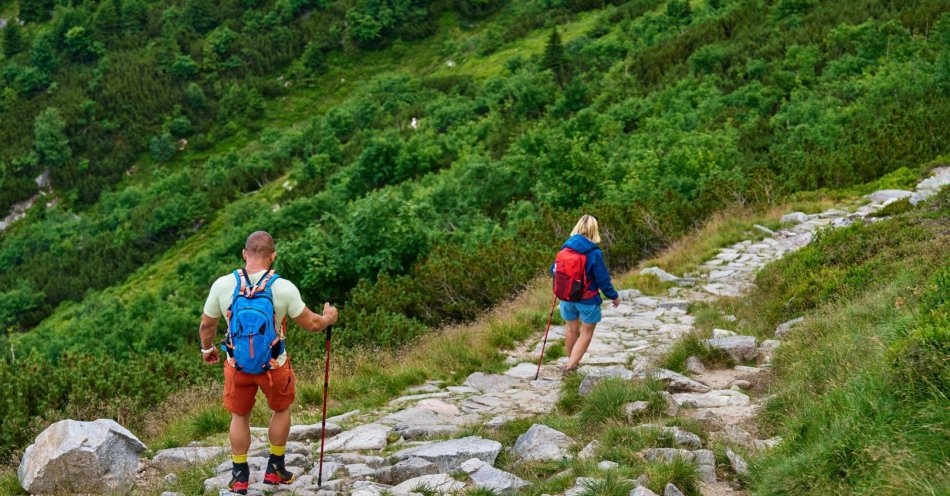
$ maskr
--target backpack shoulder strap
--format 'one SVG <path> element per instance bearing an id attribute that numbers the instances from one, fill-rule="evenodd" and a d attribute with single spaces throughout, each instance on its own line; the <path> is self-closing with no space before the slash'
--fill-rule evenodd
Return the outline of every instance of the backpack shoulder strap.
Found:
<path id="1" fill-rule="evenodd" d="M 243 272 L 242 269 L 236 269 L 233 273 L 236 280 L 236 284 L 234 292 L 232 297 L 232 301 L 240 295 L 246 293 L 248 285 L 248 281 L 246 277 L 246 272 Z"/>

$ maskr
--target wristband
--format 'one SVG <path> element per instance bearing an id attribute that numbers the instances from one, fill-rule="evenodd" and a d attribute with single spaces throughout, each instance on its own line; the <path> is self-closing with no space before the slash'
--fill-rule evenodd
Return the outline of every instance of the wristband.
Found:
<path id="1" fill-rule="evenodd" d="M 201 352 L 202 354 L 206 354 L 210 353 L 214 350 L 214 346 L 213 346 L 206 349 L 203 349 L 202 347 Z"/>

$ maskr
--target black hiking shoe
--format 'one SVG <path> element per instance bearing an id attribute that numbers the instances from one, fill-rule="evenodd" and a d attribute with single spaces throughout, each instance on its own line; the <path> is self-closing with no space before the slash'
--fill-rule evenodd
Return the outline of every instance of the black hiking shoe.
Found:
<path id="1" fill-rule="evenodd" d="M 232 478 L 228 485 L 228 489 L 233 493 L 244 495 L 247 494 L 249 483 L 249 467 L 247 463 L 243 463 L 239 464 L 233 464 L 232 471 Z"/>
<path id="2" fill-rule="evenodd" d="M 271 455 L 268 461 L 267 468 L 263 479 L 264 484 L 272 485 L 291 484 L 296 480 L 296 476 L 291 472 L 286 470 L 284 463 L 284 456 Z"/>

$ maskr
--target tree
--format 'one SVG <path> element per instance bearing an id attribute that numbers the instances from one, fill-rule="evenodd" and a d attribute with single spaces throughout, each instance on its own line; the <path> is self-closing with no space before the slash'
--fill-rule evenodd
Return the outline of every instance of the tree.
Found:
<path id="1" fill-rule="evenodd" d="M 144 29 L 148 21 L 148 6 L 141 0 L 131 0 L 124 2 L 122 7 L 121 16 L 124 29 L 128 31 L 138 31 Z"/>
<path id="2" fill-rule="evenodd" d="M 50 19 L 54 5 L 54 0 L 20 0 L 19 7 L 18 17 L 25 22 L 43 22 Z"/>
<path id="3" fill-rule="evenodd" d="M 95 13 L 93 22 L 99 39 L 107 39 L 119 35 L 122 29 L 122 22 L 121 13 L 122 9 L 120 0 L 102 0 Z"/>
<path id="4" fill-rule="evenodd" d="M 39 156 L 40 162 L 49 167 L 62 167 L 71 157 L 71 151 L 65 129 L 65 122 L 56 107 L 47 107 L 36 119 L 34 123 L 34 149 Z"/>
<path id="5" fill-rule="evenodd" d="M 95 42 L 87 29 L 81 26 L 77 26 L 70 29 L 66 32 L 64 43 L 67 51 L 69 52 L 73 59 L 79 62 L 93 60 L 104 50 L 100 43 Z"/>
<path id="6" fill-rule="evenodd" d="M 557 30 L 553 29 L 545 46 L 541 62 L 542 69 L 548 69 L 552 71 L 558 84 L 562 88 L 568 77 L 568 64 L 560 36 Z"/>
<path id="7" fill-rule="evenodd" d="M 301 58 L 301 61 L 305 68 L 306 68 L 314 74 L 323 74 L 328 70 L 328 66 L 326 56 L 320 44 L 311 41 L 307 46 Z"/>
<path id="8" fill-rule="evenodd" d="M 189 0 L 185 3 L 182 15 L 182 21 L 188 26 L 198 32 L 203 34 L 214 28 L 217 24 L 215 16 L 215 6 L 208 0 Z"/>
<path id="9" fill-rule="evenodd" d="M 685 21 L 689 19 L 692 13 L 689 0 L 671 0 L 667 5 L 667 15 L 670 17 L 679 21 Z"/>
<path id="10" fill-rule="evenodd" d="M 48 36 L 39 36 L 33 43 L 31 54 L 31 61 L 32 65 L 41 71 L 46 74 L 50 74 L 55 71 L 58 65 L 59 61 Z"/>
<path id="11" fill-rule="evenodd" d="M 8 59 L 12 57 L 23 50 L 23 46 L 24 42 L 22 36 L 21 28 L 17 22 L 9 22 L 3 30 L 3 55 Z"/>

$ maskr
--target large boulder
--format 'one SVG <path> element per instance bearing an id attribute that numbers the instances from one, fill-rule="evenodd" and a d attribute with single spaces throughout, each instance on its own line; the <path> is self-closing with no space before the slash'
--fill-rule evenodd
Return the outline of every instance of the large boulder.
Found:
<path id="1" fill-rule="evenodd" d="M 875 203 L 883 203 L 889 201 L 898 200 L 911 197 L 914 192 L 903 190 L 879 190 L 864 196 L 864 197 Z"/>
<path id="2" fill-rule="evenodd" d="M 450 472 L 456 469 L 464 462 L 472 458 L 477 458 L 492 465 L 503 447 L 499 442 L 482 438 L 477 436 L 471 436 L 464 438 L 456 439 L 405 449 L 392 454 L 396 459 L 403 460 L 413 457 L 421 458 L 437 465 L 442 472 Z"/>
<path id="3" fill-rule="evenodd" d="M 512 449 L 513 454 L 522 460 L 527 461 L 560 460 L 570 458 L 569 448 L 575 441 L 563 433 L 542 424 L 534 424 L 523 434 L 517 439 Z"/>
<path id="4" fill-rule="evenodd" d="M 475 372 L 468 377 L 462 385 L 470 387 L 486 392 L 498 392 L 506 390 L 519 383 L 519 380 L 509 376 L 497 374 L 486 374 L 479 372 Z"/>
<path id="5" fill-rule="evenodd" d="M 132 433 L 111 419 L 100 419 L 92 422 L 65 420 L 55 423 L 38 435 L 34 443 L 27 448 L 18 470 L 19 481 L 23 488 L 31 494 L 58 493 L 124 493 L 129 491 L 134 484 L 139 462 L 139 454 L 148 448 Z"/>
<path id="6" fill-rule="evenodd" d="M 756 344 L 756 338 L 752 336 L 737 335 L 733 336 L 702 340 L 703 344 L 712 348 L 722 350 L 729 354 L 735 361 L 740 362 L 750 361 L 756 359 L 758 352 Z"/>
<path id="7" fill-rule="evenodd" d="M 466 472 L 475 488 L 482 489 L 487 489 L 496 494 L 504 494 L 514 492 L 529 485 L 529 483 L 515 475 L 498 469 L 487 463 L 476 458 L 473 458 L 463 463 L 460 467 L 462 471 Z"/>

